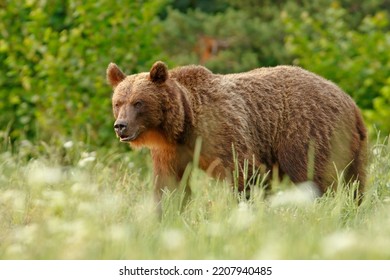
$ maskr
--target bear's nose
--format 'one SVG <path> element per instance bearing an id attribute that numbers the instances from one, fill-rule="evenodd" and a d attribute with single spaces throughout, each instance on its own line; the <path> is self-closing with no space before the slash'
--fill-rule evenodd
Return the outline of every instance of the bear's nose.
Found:
<path id="1" fill-rule="evenodd" d="M 119 134 L 123 133 L 126 130 L 127 126 L 128 126 L 126 121 L 124 120 L 116 120 L 114 124 L 114 130 Z"/>

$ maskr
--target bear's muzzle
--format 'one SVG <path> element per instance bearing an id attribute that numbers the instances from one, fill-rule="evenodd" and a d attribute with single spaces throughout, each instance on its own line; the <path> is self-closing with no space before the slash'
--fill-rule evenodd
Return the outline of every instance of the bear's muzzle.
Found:
<path id="1" fill-rule="evenodd" d="M 121 142 L 129 142 L 134 140 L 138 137 L 139 133 L 139 131 L 137 128 L 135 131 L 131 131 L 129 130 L 129 126 L 127 121 L 122 119 L 117 119 L 114 124 L 114 128 L 115 132 L 120 139 Z"/>

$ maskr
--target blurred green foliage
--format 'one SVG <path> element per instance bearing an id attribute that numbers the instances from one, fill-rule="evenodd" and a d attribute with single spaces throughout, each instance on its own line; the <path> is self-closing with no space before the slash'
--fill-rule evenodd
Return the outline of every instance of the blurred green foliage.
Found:
<path id="1" fill-rule="evenodd" d="M 237 8 L 231 5 L 222 12 L 211 13 L 198 9 L 190 9 L 185 13 L 173 8 L 168 9 L 168 15 L 163 24 L 159 39 L 164 51 L 175 63 L 180 65 L 193 63 L 198 64 L 203 64 L 215 72 L 224 73 L 238 72 L 256 68 L 262 65 L 268 66 L 288 63 L 292 60 L 289 55 L 284 49 L 283 44 L 284 37 L 278 17 L 279 9 L 273 4 L 267 4 L 259 15 L 250 15 L 250 7 Z M 205 60 L 203 56 L 207 52 L 213 54 Z M 263 6 L 256 4 L 259 8 Z M 221 2 L 217 0 L 212 2 Z"/>
<path id="2" fill-rule="evenodd" d="M 351 0 L 294 1 L 290 0 L 250 0 L 246 1 L 230 0 L 171 0 L 99 1 L 62 0 L 44 1 L 24 0 L 6 1 L 2 0 L 0 6 L 0 138 L 42 140 L 71 138 L 85 140 L 98 146 L 115 139 L 113 134 L 110 98 L 110 89 L 105 80 L 105 69 L 110 61 L 117 62 L 126 73 L 133 73 L 147 70 L 156 59 L 166 60 L 170 67 L 192 63 L 205 65 L 215 72 L 223 73 L 244 71 L 256 67 L 283 64 L 298 64 L 337 83 L 353 97 L 362 109 L 366 120 L 370 127 L 375 126 L 387 135 L 390 131 L 390 21 L 388 10 L 390 0 L 377 0 L 358 2 Z"/>
<path id="3" fill-rule="evenodd" d="M 142 71 L 152 63 L 159 51 L 154 39 L 159 27 L 155 16 L 165 2 L 160 0 L 148 1 L 111 1 L 107 0 L 91 1 L 72 0 L 38 1 L 13 0 L 1 2 L 0 19 L 0 109 L 2 113 L 0 117 L 1 127 L 7 127 L 7 134 L 12 140 L 23 138 L 33 139 L 37 137 L 47 139 L 65 136 L 79 138 L 88 135 L 93 143 L 100 144 L 113 138 L 110 96 L 111 89 L 107 85 L 105 79 L 105 69 L 110 61 L 114 61 L 121 65 L 128 72 Z"/>
<path id="4" fill-rule="evenodd" d="M 381 10 L 371 15 L 366 15 L 353 30 L 345 19 L 348 15 L 348 11 L 335 3 L 323 11 L 322 15 L 311 15 L 306 12 L 302 13 L 299 18 L 293 18 L 286 14 L 282 15 L 287 28 L 286 49 L 296 57 L 295 62 L 307 69 L 320 74 L 335 82 L 355 99 L 362 110 L 367 122 L 386 133 L 390 133 L 390 18 L 387 11 Z"/>
<path id="5" fill-rule="evenodd" d="M 353 97 L 362 110 L 372 136 L 376 135 L 376 129 L 381 130 L 384 135 L 390 134 L 390 51 L 390 17 L 388 12 L 390 5 L 390 0 L 377 0 L 357 2 L 353 0 L 320 0 L 316 1 L 266 0 L 250 0 L 246 1 L 232 0 L 215 0 L 211 3 L 226 3 L 224 11 L 214 12 L 189 6 L 187 12 L 174 8 L 169 9 L 160 34 L 160 40 L 165 53 L 177 64 L 200 63 L 219 73 L 224 73 L 244 71 L 261 66 L 271 66 L 281 64 L 297 64 L 333 81 Z M 203 38 L 213 39 L 213 45 L 207 45 Z M 212 53 L 204 60 L 204 52 Z M 172 47 L 171 42 L 176 42 Z"/>

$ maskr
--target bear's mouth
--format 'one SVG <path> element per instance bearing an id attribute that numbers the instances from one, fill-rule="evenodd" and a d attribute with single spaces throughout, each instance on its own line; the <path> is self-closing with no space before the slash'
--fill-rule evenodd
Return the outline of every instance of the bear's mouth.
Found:
<path id="1" fill-rule="evenodd" d="M 129 142 L 133 141 L 139 136 L 139 132 L 136 132 L 131 135 L 129 136 L 120 136 L 120 142 Z"/>

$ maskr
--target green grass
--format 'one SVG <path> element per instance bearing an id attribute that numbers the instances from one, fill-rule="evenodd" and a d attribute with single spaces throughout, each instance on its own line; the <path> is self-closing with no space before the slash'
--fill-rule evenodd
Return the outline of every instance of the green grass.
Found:
<path id="1" fill-rule="evenodd" d="M 239 202 L 228 185 L 209 178 L 199 171 L 195 171 L 191 179 L 193 194 L 192 199 L 182 212 L 179 211 L 179 196 L 168 192 L 164 197 L 164 207 L 161 221 L 157 218 L 152 196 L 152 180 L 148 152 L 133 152 L 114 149 L 110 152 L 100 150 L 92 151 L 82 143 L 66 143 L 49 145 L 42 143 L 32 145 L 28 142 L 21 143 L 16 153 L 5 147 L 0 154 L 0 259 L 390 259 L 390 145 L 388 141 L 379 142 L 371 148 L 368 188 L 363 202 L 359 208 L 353 203 L 351 193 L 344 188 L 315 200 L 300 188 L 291 186 L 286 182 L 281 182 L 269 198 L 264 199 L 260 191 L 256 191 L 250 200 Z"/>

